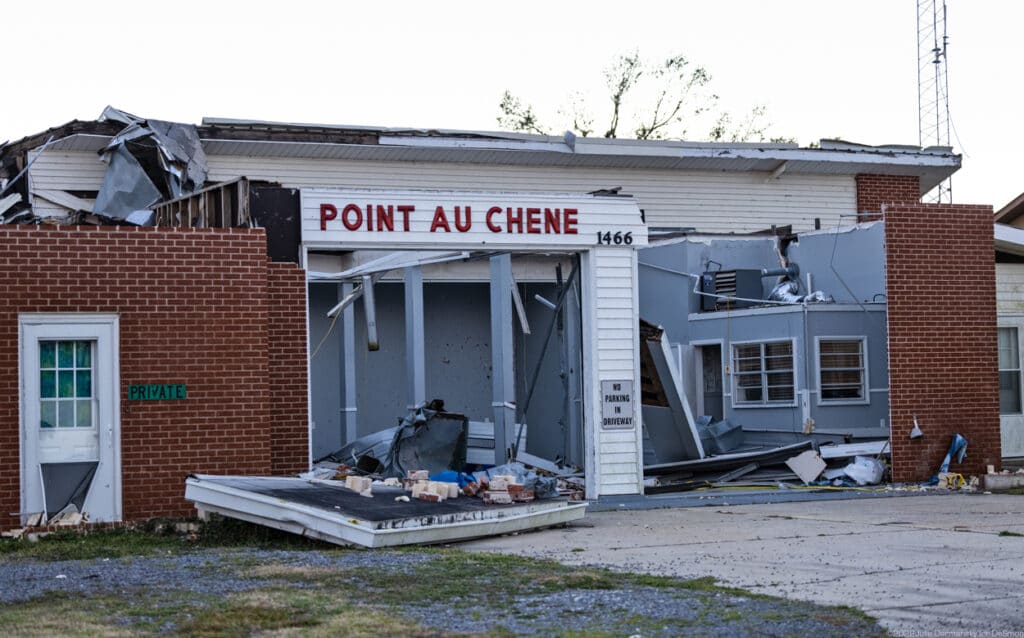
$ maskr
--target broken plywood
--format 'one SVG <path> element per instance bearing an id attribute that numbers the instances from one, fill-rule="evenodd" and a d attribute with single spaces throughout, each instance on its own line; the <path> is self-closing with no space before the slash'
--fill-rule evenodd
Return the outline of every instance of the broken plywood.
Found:
<path id="1" fill-rule="evenodd" d="M 826 464 L 821 458 L 818 453 L 812 450 L 808 450 L 798 455 L 786 460 L 785 463 L 805 484 L 809 484 L 817 479 L 826 468 Z"/>

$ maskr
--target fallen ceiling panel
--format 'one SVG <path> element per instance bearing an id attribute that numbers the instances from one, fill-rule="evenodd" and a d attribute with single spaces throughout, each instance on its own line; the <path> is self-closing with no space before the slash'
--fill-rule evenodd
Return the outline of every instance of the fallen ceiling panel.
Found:
<path id="1" fill-rule="evenodd" d="M 539 500 L 523 504 L 489 505 L 476 498 L 457 498 L 438 503 L 415 500 L 401 502 L 394 499 L 407 493 L 401 488 L 373 486 L 373 498 L 362 497 L 339 482 L 295 478 L 193 475 L 186 480 L 185 498 L 193 502 L 200 512 L 210 512 L 341 545 L 358 545 L 371 548 L 403 545 L 444 543 L 509 533 L 563 524 L 584 517 L 586 504 L 559 499 Z"/>

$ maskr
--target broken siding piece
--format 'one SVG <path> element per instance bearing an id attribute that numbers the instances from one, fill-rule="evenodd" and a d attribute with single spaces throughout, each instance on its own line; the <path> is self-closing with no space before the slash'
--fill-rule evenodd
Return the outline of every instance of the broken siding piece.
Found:
<path id="1" fill-rule="evenodd" d="M 80 211 L 93 212 L 93 201 L 77 197 L 65 191 L 44 189 L 33 189 L 32 194 L 37 197 L 41 198 L 75 212 Z"/>
<path id="2" fill-rule="evenodd" d="M 13 193 L 9 195 L 0 199 L 0 215 L 1 215 L 16 204 L 21 201 L 21 195 L 17 193 Z"/>
<path id="3" fill-rule="evenodd" d="M 845 458 L 859 456 L 876 456 L 889 453 L 889 440 L 879 440 L 859 443 L 834 445 L 824 445 L 819 447 L 819 453 L 822 459 Z"/>

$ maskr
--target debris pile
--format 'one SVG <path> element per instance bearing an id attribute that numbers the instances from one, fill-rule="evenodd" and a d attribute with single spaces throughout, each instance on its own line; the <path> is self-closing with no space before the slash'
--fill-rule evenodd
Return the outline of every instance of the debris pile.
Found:
<path id="1" fill-rule="evenodd" d="M 1004 469 L 999 472 L 995 472 L 995 467 L 991 465 L 987 467 L 987 473 L 984 477 L 984 489 L 987 491 L 999 491 L 1018 490 L 1024 488 L 1024 468 L 1017 468 L 1014 472 L 1008 469 Z"/>
<path id="2" fill-rule="evenodd" d="M 31 540 L 35 540 L 57 529 L 79 527 L 88 523 L 89 519 L 87 512 L 80 512 L 77 507 L 71 504 L 51 517 L 47 517 L 45 512 L 39 512 L 29 516 L 24 526 L 3 532 L 0 536 L 11 538 L 19 538 L 26 537 Z"/>
<path id="3" fill-rule="evenodd" d="M 469 474 L 448 470 L 431 475 L 429 471 L 422 469 L 409 470 L 403 479 L 362 474 L 358 468 L 344 465 L 321 463 L 317 468 L 298 476 L 311 481 L 343 481 L 346 488 L 364 497 L 374 498 L 374 488 L 391 488 L 377 490 L 399 502 L 419 501 L 437 502 L 464 497 L 481 499 L 485 504 L 502 504 L 525 503 L 540 499 L 563 497 L 572 501 L 584 500 L 581 478 L 572 476 L 556 477 L 518 463 L 512 463 Z M 394 497 L 394 488 L 401 488 L 405 493 Z"/>

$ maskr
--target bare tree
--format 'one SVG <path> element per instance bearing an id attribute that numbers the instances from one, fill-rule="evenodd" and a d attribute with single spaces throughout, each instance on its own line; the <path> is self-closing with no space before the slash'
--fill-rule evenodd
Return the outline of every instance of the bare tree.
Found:
<path id="1" fill-rule="evenodd" d="M 683 55 L 671 56 L 655 64 L 644 62 L 638 51 L 617 56 L 604 72 L 610 102 L 609 121 L 603 137 L 617 138 L 621 127 L 629 126 L 635 139 L 681 139 L 688 136 L 690 126 L 699 126 L 711 118 L 707 135 L 696 135 L 714 141 L 764 141 L 767 128 L 765 106 L 755 106 L 737 123 L 729 112 L 720 112 L 718 108 L 719 96 L 710 91 L 711 74 L 703 67 L 692 63 Z M 532 106 L 524 102 L 506 90 L 500 104 L 499 126 L 516 131 L 546 134 L 546 130 Z M 571 130 L 586 138 L 595 131 L 594 117 L 579 93 L 571 95 L 569 106 L 558 113 L 570 123 Z M 781 138 L 775 138 L 771 141 L 788 141 Z"/>
<path id="2" fill-rule="evenodd" d="M 547 131 L 541 126 L 532 106 L 524 104 L 506 89 L 499 106 L 501 113 L 498 118 L 498 126 L 515 131 L 546 135 Z"/>

